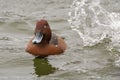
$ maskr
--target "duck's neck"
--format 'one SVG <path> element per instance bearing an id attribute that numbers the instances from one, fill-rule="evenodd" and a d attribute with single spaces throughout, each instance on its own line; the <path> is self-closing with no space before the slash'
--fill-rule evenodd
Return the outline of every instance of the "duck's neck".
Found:
<path id="1" fill-rule="evenodd" d="M 41 42 L 40 45 L 44 46 L 48 45 L 51 39 L 52 34 L 51 31 L 52 30 L 48 31 L 49 32 L 45 34 L 44 33 L 43 38 Z"/>

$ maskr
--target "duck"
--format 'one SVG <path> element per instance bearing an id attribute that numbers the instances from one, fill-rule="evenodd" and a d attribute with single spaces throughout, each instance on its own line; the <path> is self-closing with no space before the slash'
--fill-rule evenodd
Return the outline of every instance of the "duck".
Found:
<path id="1" fill-rule="evenodd" d="M 48 20 L 42 19 L 36 22 L 36 26 L 34 31 L 34 35 L 30 40 L 27 45 L 26 50 L 25 48 L 26 52 L 27 52 L 35 56 L 45 57 L 51 55 L 56 55 L 64 53 L 67 47 L 66 43 L 63 38 L 64 37 L 57 36 L 56 34 L 52 33 L 51 29 L 47 21 Z"/>

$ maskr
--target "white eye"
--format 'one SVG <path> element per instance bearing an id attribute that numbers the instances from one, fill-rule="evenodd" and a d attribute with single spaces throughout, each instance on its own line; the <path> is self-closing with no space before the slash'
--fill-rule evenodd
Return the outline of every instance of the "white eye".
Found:
<path id="1" fill-rule="evenodd" d="M 43 27 L 46 28 L 46 26 Z"/>

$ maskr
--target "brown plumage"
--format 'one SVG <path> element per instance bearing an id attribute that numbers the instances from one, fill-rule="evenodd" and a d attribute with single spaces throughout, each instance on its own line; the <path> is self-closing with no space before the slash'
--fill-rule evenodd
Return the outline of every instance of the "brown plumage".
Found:
<path id="1" fill-rule="evenodd" d="M 36 56 L 40 56 L 44 57 L 42 56 L 54 55 L 63 53 L 66 49 L 67 46 L 66 45 L 65 40 L 64 42 L 63 38 L 59 37 L 52 33 L 48 23 L 46 20 L 41 20 L 37 22 L 36 25 L 35 32 L 35 36 L 31 39 L 27 45 L 26 51 L 31 54 Z"/>

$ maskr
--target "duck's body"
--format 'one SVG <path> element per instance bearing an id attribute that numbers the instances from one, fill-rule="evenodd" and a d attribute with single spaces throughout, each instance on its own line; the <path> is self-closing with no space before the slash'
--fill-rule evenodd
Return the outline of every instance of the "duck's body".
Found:
<path id="1" fill-rule="evenodd" d="M 63 53 L 66 49 L 66 44 L 64 40 L 60 37 L 59 37 L 54 34 L 52 34 L 51 30 L 46 20 L 41 20 L 37 22 L 35 32 L 36 35 L 30 40 L 27 46 L 26 51 L 33 55 L 38 56 L 43 56 L 54 55 Z"/>

